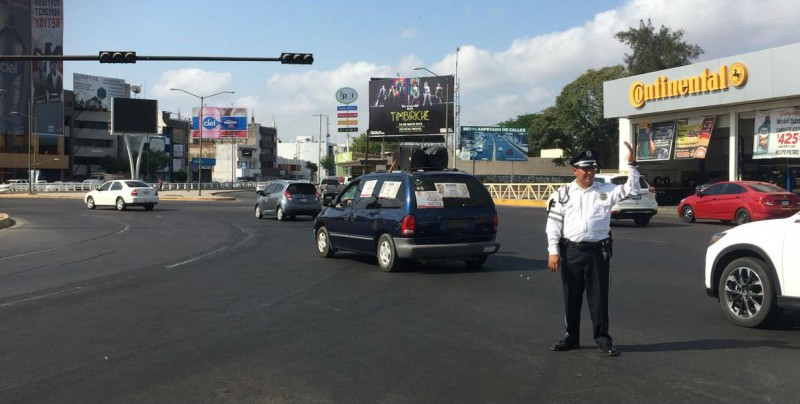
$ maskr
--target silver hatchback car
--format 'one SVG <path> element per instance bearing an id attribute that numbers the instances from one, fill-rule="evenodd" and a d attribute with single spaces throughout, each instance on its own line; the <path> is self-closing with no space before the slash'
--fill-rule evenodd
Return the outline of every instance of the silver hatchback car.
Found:
<path id="1" fill-rule="evenodd" d="M 644 178 L 640 177 L 640 184 L 641 190 L 639 194 L 630 196 L 620 201 L 612 207 L 611 214 L 611 219 L 633 219 L 635 224 L 639 226 L 646 226 L 650 220 L 658 211 L 658 205 L 655 190 Z M 595 177 L 595 181 L 602 182 L 609 182 L 617 185 L 624 184 L 628 179 L 627 174 L 617 173 L 598 173 Z M 557 192 L 553 192 L 548 199 L 546 206 L 548 212 L 554 206 L 557 196 Z"/>
<path id="2" fill-rule="evenodd" d="M 268 214 L 274 214 L 277 220 L 282 221 L 288 219 L 292 219 L 299 215 L 306 215 L 314 218 L 320 213 L 322 206 L 319 193 L 315 185 L 305 181 L 278 180 L 269 183 L 264 190 L 257 191 L 258 196 L 254 209 L 255 217 L 259 219 Z"/>

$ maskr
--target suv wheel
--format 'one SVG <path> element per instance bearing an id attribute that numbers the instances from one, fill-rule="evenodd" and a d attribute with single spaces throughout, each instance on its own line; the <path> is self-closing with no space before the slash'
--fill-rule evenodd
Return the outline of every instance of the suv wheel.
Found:
<path id="1" fill-rule="evenodd" d="M 255 208 L 254 212 L 255 216 L 257 219 L 261 219 L 263 216 L 260 205 L 256 205 Z"/>
<path id="2" fill-rule="evenodd" d="M 639 217 L 635 217 L 634 220 L 634 221 L 636 225 L 641 227 L 645 226 L 649 223 L 651 218 L 647 216 L 643 216 Z"/>
<path id="3" fill-rule="evenodd" d="M 280 206 L 279 205 L 276 209 L 276 218 L 278 221 L 282 221 L 286 219 L 286 217 L 283 208 Z"/>
<path id="4" fill-rule="evenodd" d="M 484 254 L 477 257 L 467 258 L 463 259 L 465 266 L 470 269 L 476 269 L 482 267 L 485 262 L 486 262 L 488 258 L 488 254 Z"/>
<path id="5" fill-rule="evenodd" d="M 331 244 L 329 234 L 326 227 L 322 226 L 317 230 L 316 235 L 316 241 L 318 252 L 322 257 L 326 258 L 330 258 L 334 256 L 334 249 Z"/>
<path id="6" fill-rule="evenodd" d="M 734 324 L 745 327 L 756 327 L 765 323 L 772 314 L 776 298 L 768 275 L 766 271 L 766 264 L 757 258 L 743 257 L 735 260 L 726 266 L 721 275 L 719 282 L 719 302 L 725 314 Z"/>
<path id="7" fill-rule="evenodd" d="M 380 236 L 377 244 L 376 253 L 377 262 L 381 270 L 388 272 L 396 271 L 399 266 L 397 261 L 394 241 L 391 236 L 387 234 L 384 234 Z"/>

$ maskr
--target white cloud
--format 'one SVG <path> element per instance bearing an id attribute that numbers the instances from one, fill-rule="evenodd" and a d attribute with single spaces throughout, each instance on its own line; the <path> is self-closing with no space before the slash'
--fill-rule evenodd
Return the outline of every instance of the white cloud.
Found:
<path id="1" fill-rule="evenodd" d="M 582 25 L 533 37 L 510 40 L 505 49 L 484 49 L 466 43 L 438 60 L 422 60 L 413 54 L 400 56 L 394 65 L 379 65 L 367 60 L 347 63 L 330 70 L 304 69 L 296 73 L 276 73 L 257 81 L 242 83 L 229 73 L 191 69 L 175 70 L 164 73 L 154 91 L 156 98 L 167 97 L 185 104 L 185 100 L 167 89 L 174 87 L 207 94 L 237 86 L 236 103 L 253 109 L 257 122 L 271 124 L 274 115 L 281 139 L 292 139 L 300 135 L 315 136 L 319 130 L 319 121 L 315 114 L 329 114 L 331 134 L 336 138 L 336 108 L 335 91 L 342 87 L 353 87 L 359 94 L 357 105 L 360 132 L 366 130 L 368 123 L 368 85 L 370 78 L 412 75 L 415 67 L 425 67 L 440 75 L 455 74 L 457 64 L 461 101 L 461 123 L 465 125 L 493 125 L 521 114 L 534 113 L 552 105 L 563 87 L 588 70 L 621 64 L 629 49 L 614 38 L 614 33 L 639 26 L 639 21 L 650 18 L 656 28 L 665 25 L 672 30 L 685 29 L 684 41 L 702 46 L 705 51 L 699 61 L 719 58 L 792 43 L 800 36 L 800 25 L 795 21 L 800 12 L 800 2 L 785 0 L 743 0 L 733 4 L 725 0 L 630 0 L 616 9 L 599 13 Z M 416 35 L 411 29 L 402 35 Z"/>

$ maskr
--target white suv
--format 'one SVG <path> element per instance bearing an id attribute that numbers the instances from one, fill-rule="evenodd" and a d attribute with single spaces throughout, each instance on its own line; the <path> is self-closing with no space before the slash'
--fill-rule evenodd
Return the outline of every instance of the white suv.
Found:
<path id="1" fill-rule="evenodd" d="M 800 212 L 787 218 L 759 221 L 738 226 L 712 236 L 705 258 L 705 286 L 708 295 L 718 299 L 723 311 L 729 320 L 738 325 L 745 327 L 756 327 L 764 324 L 783 307 L 800 307 L 800 248 Z"/>
<path id="2" fill-rule="evenodd" d="M 654 188 L 650 186 L 644 178 L 640 177 L 640 184 L 641 190 L 639 194 L 630 196 L 620 201 L 612 207 L 611 214 L 611 219 L 633 219 L 636 225 L 641 226 L 646 226 L 650 220 L 658 211 L 658 205 Z M 623 184 L 627 182 L 627 174 L 617 173 L 599 173 L 595 175 L 594 180 L 598 182 L 609 182 L 618 185 Z M 559 192 L 554 192 L 548 199 L 545 207 L 548 212 L 554 206 Z"/>

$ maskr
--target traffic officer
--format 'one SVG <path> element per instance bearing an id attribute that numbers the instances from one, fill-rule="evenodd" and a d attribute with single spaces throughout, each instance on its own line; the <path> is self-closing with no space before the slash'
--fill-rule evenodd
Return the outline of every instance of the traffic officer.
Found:
<path id="1" fill-rule="evenodd" d="M 618 356 L 619 352 L 614 346 L 609 332 L 608 303 L 610 260 L 612 253 L 612 242 L 610 234 L 610 209 L 619 201 L 629 195 L 640 192 L 640 176 L 635 163 L 631 145 L 625 141 L 629 171 L 627 183 L 620 185 L 593 181 L 598 168 L 598 154 L 591 150 L 584 150 L 569 161 L 576 180 L 556 190 L 557 196 L 547 218 L 546 231 L 548 243 L 548 269 L 554 273 L 561 273 L 566 315 L 566 336 L 550 347 L 554 351 L 568 351 L 580 348 L 580 320 L 583 295 L 585 290 L 593 327 L 593 338 L 600 351 L 609 356 Z"/>

